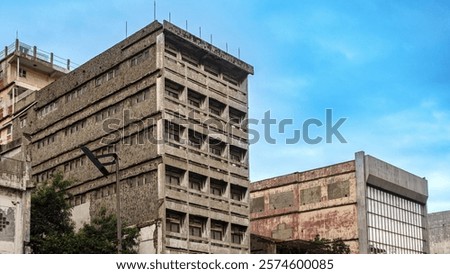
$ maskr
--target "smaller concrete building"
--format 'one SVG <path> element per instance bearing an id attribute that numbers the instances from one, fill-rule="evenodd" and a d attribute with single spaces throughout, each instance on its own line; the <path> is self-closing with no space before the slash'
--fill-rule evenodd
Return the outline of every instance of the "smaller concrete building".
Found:
<path id="1" fill-rule="evenodd" d="M 428 224 L 430 243 L 430 254 L 450 254 L 450 210 L 447 211 L 432 213 L 428 215 Z"/>
<path id="2" fill-rule="evenodd" d="M 51 53 L 39 49 L 35 46 L 30 46 L 16 39 L 15 42 L 0 51 L 0 166 L 0 253 L 26 253 L 26 244 L 29 240 L 30 197 L 30 155 L 25 152 L 30 140 L 30 136 L 27 131 L 27 127 L 34 122 L 27 116 L 36 104 L 36 95 L 41 89 L 69 72 L 71 68 L 70 61 L 58 57 Z M 50 108 L 45 110 L 50 111 Z"/>
<path id="3" fill-rule="evenodd" d="M 322 238 L 333 240 L 340 237 L 350 248 L 352 253 L 429 253 L 429 246 L 427 228 L 427 212 L 426 203 L 428 196 L 428 189 L 426 180 L 359 151 L 354 160 L 308 171 L 295 173 L 264 180 L 251 184 L 250 192 L 251 204 L 251 233 L 265 237 L 286 241 L 293 240 L 311 240 L 318 235 Z"/>
<path id="4" fill-rule="evenodd" d="M 0 162 L 0 254 L 5 253 L 11 254 L 14 253 L 25 253 L 25 242 L 29 242 L 29 237 L 30 201 L 31 203 L 30 193 L 27 189 L 27 183 L 29 176 L 28 169 L 25 162 L 17 160 L 1 157 Z"/>

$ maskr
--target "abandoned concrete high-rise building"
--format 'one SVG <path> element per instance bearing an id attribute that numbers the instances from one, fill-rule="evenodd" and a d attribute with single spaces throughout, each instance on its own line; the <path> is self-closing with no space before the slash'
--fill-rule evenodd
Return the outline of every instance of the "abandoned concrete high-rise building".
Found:
<path id="1" fill-rule="evenodd" d="M 251 188 L 251 227 L 254 234 L 275 239 L 282 245 L 291 246 L 302 241 L 314 239 L 316 235 L 331 240 L 340 238 L 349 246 L 352 253 L 430 253 L 427 223 L 427 210 L 428 186 L 426 180 L 373 157 L 362 152 L 357 152 L 354 160 L 308 171 L 300 172 L 252 183 Z M 254 250 L 261 253 L 268 252 L 263 250 Z"/>
<path id="2" fill-rule="evenodd" d="M 42 182 L 58 171 L 76 182 L 69 190 L 73 195 L 73 216 L 78 227 L 92 218 L 103 207 L 115 211 L 115 176 L 104 177 L 81 152 L 80 145 L 86 146 L 98 155 L 115 151 L 120 158 L 121 198 L 121 218 L 126 224 L 140 227 L 140 253 L 249 253 L 249 205 L 248 134 L 246 128 L 248 101 L 247 76 L 253 73 L 253 67 L 168 22 L 160 23 L 156 21 L 36 93 L 36 105 L 28 120 L 32 122 L 28 134 L 32 136 L 29 151 L 32 161 L 32 174 L 35 182 Z"/>

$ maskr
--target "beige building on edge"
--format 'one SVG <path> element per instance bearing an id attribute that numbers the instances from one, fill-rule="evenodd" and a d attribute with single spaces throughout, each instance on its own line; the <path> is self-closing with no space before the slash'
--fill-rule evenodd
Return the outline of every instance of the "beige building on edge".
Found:
<path id="1" fill-rule="evenodd" d="M 62 59 L 49 53 L 23 43 L 16 39 L 14 43 L 0 51 L 0 178 L 0 253 L 26 253 L 26 244 L 29 240 L 30 198 L 30 168 L 29 157 L 25 156 L 23 142 L 27 142 L 27 138 L 22 138 L 22 132 L 29 124 L 28 113 L 35 104 L 35 96 L 37 91 L 67 73 L 70 67 L 70 61 Z"/>
<path id="2" fill-rule="evenodd" d="M 247 76 L 253 73 L 253 67 L 191 34 L 167 22 L 161 23 L 155 21 L 36 93 L 36 104 L 28 119 L 33 122 L 25 134 L 31 138 L 29 153 L 32 160 L 32 179 L 38 183 L 48 179 L 56 172 L 62 172 L 66 178 L 74 179 L 75 183 L 69 190 L 73 195 L 73 215 L 78 227 L 89 221 L 104 207 L 114 212 L 116 197 L 114 176 L 104 177 L 82 153 L 80 146 L 85 145 L 97 155 L 114 152 L 120 156 L 121 200 L 121 218 L 127 225 L 135 225 L 140 228 L 139 253 L 249 253 L 249 202 L 248 134 L 246 127 L 248 96 Z"/>
<path id="3" fill-rule="evenodd" d="M 429 245 L 427 223 L 427 207 L 428 189 L 426 180 L 373 157 L 362 152 L 357 152 L 354 160 L 308 171 L 295 173 L 251 183 L 251 233 L 279 241 L 312 240 L 317 234 L 322 238 L 334 240 L 340 237 L 350 248 L 352 253 L 429 253 Z"/>
<path id="4" fill-rule="evenodd" d="M 0 51 L 0 146 L 9 143 L 14 140 L 19 140 L 21 133 L 21 128 L 24 128 L 27 124 L 26 112 L 35 101 L 35 91 L 39 90 L 69 72 L 70 66 L 70 60 L 66 60 L 38 48 L 34 46 L 30 46 L 16 39 L 14 43 Z M 13 119 L 18 119 L 17 128 L 20 133 L 13 136 L 13 133 L 16 129 L 13 125 Z"/>

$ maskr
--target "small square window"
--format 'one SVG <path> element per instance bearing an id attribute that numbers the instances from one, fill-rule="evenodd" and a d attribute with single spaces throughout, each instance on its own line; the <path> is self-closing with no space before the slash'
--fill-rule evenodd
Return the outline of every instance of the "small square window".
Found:
<path id="1" fill-rule="evenodd" d="M 202 191 L 203 188 L 206 180 L 206 177 L 200 175 L 192 172 L 189 172 L 189 188 L 198 191 Z"/>
<path id="2" fill-rule="evenodd" d="M 204 228 L 206 223 L 206 219 L 201 217 L 194 216 L 190 216 L 189 219 L 189 232 L 190 236 L 198 237 L 202 237 L 203 236 Z"/>
<path id="3" fill-rule="evenodd" d="M 178 212 L 172 211 L 167 211 L 166 214 L 166 230 L 170 232 L 179 233 L 181 232 L 181 229 L 184 217 L 184 214 Z"/>
<path id="4" fill-rule="evenodd" d="M 199 108 L 202 108 L 204 100 L 207 97 L 199 93 L 189 89 L 188 92 L 188 101 L 189 105 Z"/>
<path id="5" fill-rule="evenodd" d="M 181 184 L 184 171 L 180 169 L 168 166 L 167 165 L 166 172 L 166 177 L 165 175 L 166 184 L 180 186 Z"/>
<path id="6" fill-rule="evenodd" d="M 210 193 L 217 196 L 223 196 L 224 193 L 227 186 L 227 183 L 223 181 L 211 178 L 210 181 Z"/>
<path id="7" fill-rule="evenodd" d="M 245 198 L 247 190 L 246 188 L 237 185 L 233 185 L 232 183 L 230 190 L 230 198 L 237 201 L 241 201 Z"/>
<path id="8" fill-rule="evenodd" d="M 20 68 L 19 71 L 19 77 L 21 77 L 26 78 L 27 76 L 27 71 L 24 69 Z"/>
<path id="9" fill-rule="evenodd" d="M 221 116 L 226 106 L 226 105 L 216 100 L 212 99 L 210 99 L 209 102 L 209 107 L 210 113 L 215 114 L 213 115 Z"/>

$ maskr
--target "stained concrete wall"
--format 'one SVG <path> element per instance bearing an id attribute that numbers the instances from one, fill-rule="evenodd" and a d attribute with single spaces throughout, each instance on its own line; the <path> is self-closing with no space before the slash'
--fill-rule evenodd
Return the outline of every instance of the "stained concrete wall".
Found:
<path id="1" fill-rule="evenodd" d="M 450 254 L 450 211 L 440 212 L 432 213 L 428 215 L 428 224 L 430 244 L 430 254 Z"/>
<path id="2" fill-rule="evenodd" d="M 353 253 L 358 253 L 358 234 L 356 204 L 356 183 L 354 162 L 352 161 L 327 167 L 265 180 L 251 184 L 251 196 L 252 204 L 257 204 L 257 209 L 252 209 L 251 218 L 251 232 L 257 235 L 282 240 L 291 240 L 295 239 L 306 240 L 312 240 L 317 235 L 323 238 L 333 239 L 341 238 L 350 246 Z"/>
<path id="3" fill-rule="evenodd" d="M 28 115 L 29 125 L 27 131 L 34 136 L 27 152 L 32 158 L 33 181 L 38 183 L 50 179 L 52 174 L 59 172 L 63 173 L 64 177 L 74 182 L 68 190 L 74 196 L 70 201 L 74 207 L 73 216 L 77 229 L 97 216 L 103 208 L 115 215 L 116 199 L 114 166 L 107 168 L 113 173 L 105 178 L 79 149 L 81 145 L 88 147 L 94 154 L 99 155 L 114 152 L 119 155 L 121 187 L 121 219 L 124 224 L 138 227 L 142 233 L 142 252 L 156 252 L 158 240 L 153 241 L 154 235 L 161 235 L 149 231 L 159 218 L 158 206 L 157 167 L 162 161 L 157 153 L 156 138 L 156 125 L 161 116 L 156 107 L 156 79 L 160 76 L 156 64 L 156 37 L 162 32 L 162 24 L 154 22 L 46 87 L 36 93 L 36 105 Z"/>
<path id="4" fill-rule="evenodd" d="M 401 193 L 405 197 L 418 201 L 422 203 L 426 203 L 428 196 L 428 190 L 427 181 L 423 178 L 417 176 L 401 169 L 397 167 L 366 154 L 365 158 L 366 180 L 370 184 L 395 193 Z"/>
<path id="5" fill-rule="evenodd" d="M 15 160 L 2 158 L 0 162 L 0 253 L 24 253 L 25 249 L 24 242 L 29 240 L 29 225 L 30 197 L 26 187 L 26 167 L 24 162 Z"/>

